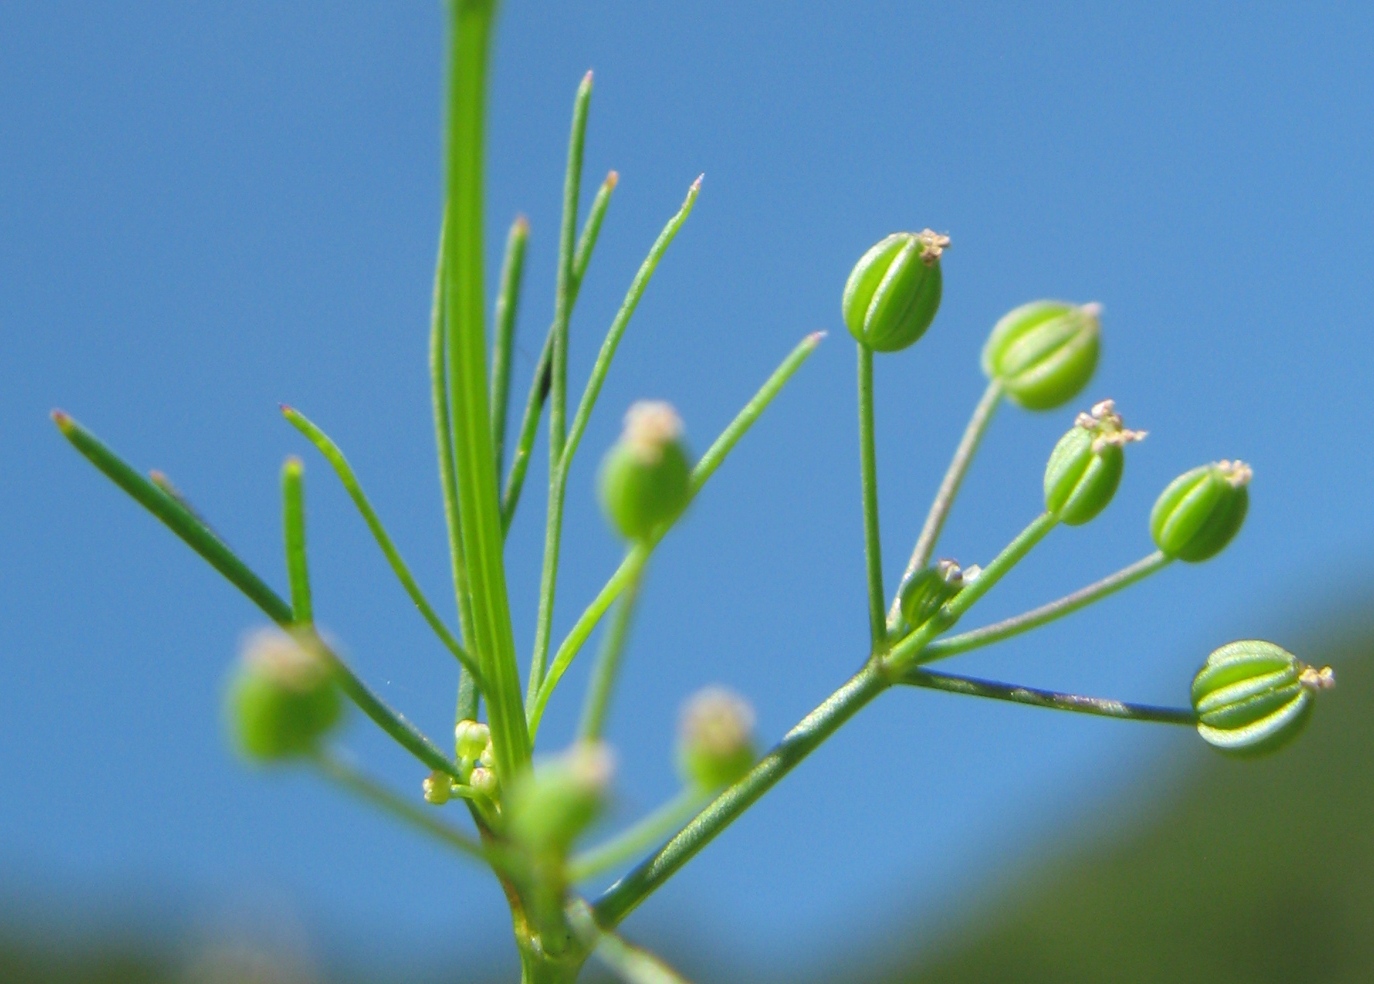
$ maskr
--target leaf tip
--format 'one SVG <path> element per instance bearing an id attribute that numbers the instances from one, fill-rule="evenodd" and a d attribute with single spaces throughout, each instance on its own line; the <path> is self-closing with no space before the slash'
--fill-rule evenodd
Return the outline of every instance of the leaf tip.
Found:
<path id="1" fill-rule="evenodd" d="M 820 330 L 807 335 L 804 342 L 808 347 L 813 349 L 819 345 L 828 335 L 828 331 Z"/>
<path id="2" fill-rule="evenodd" d="M 53 409 L 50 414 L 52 420 L 63 434 L 69 436 L 75 428 L 75 422 L 71 416 L 61 409 Z"/>
<path id="3" fill-rule="evenodd" d="M 619 175 L 617 171 L 611 170 L 607 175 L 603 183 L 607 191 L 613 190 L 617 187 L 619 180 Z"/>

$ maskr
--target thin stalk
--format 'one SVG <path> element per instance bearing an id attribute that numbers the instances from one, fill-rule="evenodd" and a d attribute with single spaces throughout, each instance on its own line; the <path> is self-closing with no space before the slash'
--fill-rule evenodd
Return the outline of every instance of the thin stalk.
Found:
<path id="1" fill-rule="evenodd" d="M 336 443 L 301 412 L 289 406 L 283 406 L 281 410 L 284 416 L 330 463 L 383 553 L 393 572 L 420 614 L 445 646 L 468 672 L 481 681 L 482 675 L 475 661 L 440 618 L 422 591 L 369 500 L 363 491 L 351 466 Z"/>
<path id="2" fill-rule="evenodd" d="M 660 844 L 685 823 L 705 805 L 708 796 L 695 786 L 682 789 L 679 794 L 631 826 L 607 841 L 570 860 L 568 867 L 568 881 L 574 884 L 594 878 L 626 863 L 644 851 Z"/>
<path id="3" fill-rule="evenodd" d="M 288 629 L 295 623 L 292 608 L 227 547 L 202 520 L 139 473 L 64 412 L 54 411 L 53 418 L 65 437 L 106 476 L 171 529 L 182 540 L 260 608 L 271 620 Z M 345 695 L 388 735 L 427 766 L 458 777 L 457 768 L 424 734 L 375 695 L 339 655 L 321 643 L 320 652 L 326 657 Z"/>
<path id="4" fill-rule="evenodd" d="M 918 667 L 909 667 L 898 679 L 901 684 L 1058 710 L 1123 719 L 1182 725 L 1196 725 L 1196 714 L 1189 708 L 1171 708 L 1129 703 L 1111 699 L 1077 695 L 927 671 Z"/>
<path id="5" fill-rule="evenodd" d="M 287 458 L 282 470 L 283 518 L 284 544 L 294 623 L 310 624 L 314 621 L 306 549 L 303 478 L 303 465 L 299 458 L 292 456 Z"/>
<path id="6" fill-rule="evenodd" d="M 884 648 L 887 634 L 883 611 L 884 596 L 879 520 L 873 386 L 873 351 L 858 342 L 858 387 L 861 485 L 871 642 L 872 651 L 877 652 Z"/>
<path id="7" fill-rule="evenodd" d="M 998 380 L 992 380 L 982 395 L 967 425 L 930 509 L 902 579 L 929 564 L 940 534 L 964 478 L 1002 396 L 1002 386 Z M 890 626 L 897 624 L 900 617 L 900 600 L 894 599 L 888 618 Z"/>
<path id="8" fill-rule="evenodd" d="M 552 379 L 552 349 L 555 324 L 551 325 L 546 336 L 531 384 L 520 426 L 516 450 L 503 490 L 502 507 L 503 531 L 508 531 L 519 501 L 542 410 L 550 391 Z M 618 183 L 618 173 L 611 171 L 599 189 L 580 234 L 574 256 L 574 265 L 570 298 L 575 303 L 599 235 L 611 195 Z"/>
<path id="9" fill-rule="evenodd" d="M 1036 628 L 1066 616 L 1136 583 L 1168 565 L 1171 560 L 1161 552 L 1156 551 L 1116 573 L 1054 601 L 1014 617 L 955 636 L 935 640 L 925 647 L 921 656 L 921 663 L 931 662 L 988 645 Z"/>
<path id="10" fill-rule="evenodd" d="M 451 417 L 457 480 L 459 525 L 471 594 L 474 635 L 472 647 L 480 665 L 497 770 L 503 781 L 514 781 L 530 764 L 531 748 L 524 715 L 505 577 L 501 515 L 491 431 L 483 293 L 483 169 L 486 84 L 495 2 L 472 0 L 451 5 L 451 22 L 446 171 L 448 212 L 444 249 L 444 302 Z"/>
<path id="11" fill-rule="evenodd" d="M 618 568 L 575 624 L 557 650 L 545 680 L 528 709 L 531 730 L 536 731 L 545 705 L 563 673 L 582 647 L 601 618 L 644 563 L 665 531 L 658 531 L 651 541 L 633 546 Z M 696 496 L 738 443 L 825 337 L 825 332 L 815 332 L 805 337 L 789 354 L 701 457 L 690 475 L 692 495 Z"/>
<path id="12" fill-rule="evenodd" d="M 877 661 L 869 663 L 793 728 L 745 777 L 729 787 L 656 852 L 611 886 L 593 906 L 597 923 L 604 927 L 614 927 L 625 917 L 836 730 L 889 685 Z"/>
<path id="13" fill-rule="evenodd" d="M 359 770 L 350 762 L 321 748 L 308 759 L 322 775 L 361 799 L 415 829 L 471 858 L 487 863 L 492 863 L 491 857 L 479 841 L 433 816 L 433 807 L 425 808 L 409 801 Z"/>
<path id="14" fill-rule="evenodd" d="M 576 246 L 575 241 L 584 149 L 593 76 L 589 70 L 579 85 L 575 96 L 565 175 L 556 282 L 555 311 L 553 332 L 550 419 L 550 468 L 555 469 L 562 457 L 566 431 L 568 334 L 574 300 L 573 267 Z"/>
<path id="15" fill-rule="evenodd" d="M 165 473 L 157 469 L 149 469 L 148 478 L 154 485 L 176 501 L 180 505 L 198 522 L 208 531 L 223 542 L 223 539 L 205 519 L 188 498 L 173 483 Z"/>
<path id="16" fill-rule="evenodd" d="M 981 572 L 978 577 L 968 584 L 941 609 L 940 613 L 895 645 L 884 661 L 885 671 L 889 673 L 899 672 L 914 662 L 923 662 L 925 650 L 934 635 L 951 627 L 1035 546 L 1058 524 L 1056 518 L 1048 513 L 1042 513 L 1015 537 Z"/>
<path id="17" fill-rule="evenodd" d="M 517 216 L 508 233 L 493 318 L 494 334 L 491 379 L 491 405 L 492 439 L 495 451 L 497 473 L 502 472 L 504 465 L 504 447 L 508 413 L 514 336 L 529 228 L 528 220 L 523 216 Z"/>
<path id="18" fill-rule="evenodd" d="M 617 611 L 605 635 L 586 695 L 578 736 L 584 741 L 597 741 L 603 736 L 611 698 L 643 580 L 643 567 L 625 588 L 617 604 Z"/>
<path id="19" fill-rule="evenodd" d="M 583 947 L 587 948 L 621 980 L 629 984 L 691 984 L 685 978 L 652 953 L 630 943 L 619 935 L 602 928 L 590 908 L 581 900 L 577 900 L 568 907 L 567 918 Z"/>
<path id="20" fill-rule="evenodd" d="M 544 554 L 534 648 L 526 701 L 532 700 L 542 684 L 548 661 L 556 593 L 562 527 L 567 480 L 573 459 L 617 348 L 631 318 L 664 254 L 690 213 L 699 193 L 702 179 L 698 178 L 689 189 L 685 202 L 659 234 L 636 274 L 607 334 L 592 370 L 569 432 L 559 443 L 559 454 L 551 460 L 551 468 Z M 552 434 L 556 433 L 555 417 L 558 407 L 558 343 L 555 335 L 553 385 L 550 425 Z"/>

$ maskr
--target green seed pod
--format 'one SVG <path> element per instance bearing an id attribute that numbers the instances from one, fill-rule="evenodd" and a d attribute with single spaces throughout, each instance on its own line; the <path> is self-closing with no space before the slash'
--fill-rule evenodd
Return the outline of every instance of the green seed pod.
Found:
<path id="1" fill-rule="evenodd" d="M 558 758 L 522 775 L 513 788 L 508 790 L 505 808 L 511 837 L 531 850 L 564 855 L 575 838 L 595 820 L 604 807 L 612 771 L 612 760 L 609 750 L 602 743 L 581 743 Z"/>
<path id="2" fill-rule="evenodd" d="M 1099 355 L 1101 305 L 1093 303 L 1080 306 L 1058 301 L 1037 301 L 1017 307 L 1001 318 L 994 327 L 982 353 L 982 367 L 988 378 L 999 380 L 1008 396 L 1022 407 L 1031 410 L 1053 409 L 1070 401 L 1086 386 L 1095 368 Z"/>
<path id="3" fill-rule="evenodd" d="M 897 233 L 888 236 L 867 251 L 851 271 L 843 291 L 842 310 L 846 325 L 857 341 L 872 350 L 882 352 L 900 351 L 915 343 L 932 323 L 940 304 L 942 288 L 940 256 L 950 242 L 948 237 L 927 229 L 919 233 Z"/>
<path id="4" fill-rule="evenodd" d="M 1319 670 L 1303 663 L 1274 643 L 1256 640 L 1233 642 L 1213 652 L 1195 678 L 1192 687 L 1192 704 L 1198 716 L 1197 731 L 1207 742 L 1224 752 L 1248 757 L 1274 751 L 1292 739 L 1303 729 L 1311 713 L 1316 691 L 1332 688 L 1336 682 L 1330 666 Z"/>
<path id="5" fill-rule="evenodd" d="M 1044 476 L 1045 509 L 1062 523 L 1073 526 L 1086 524 L 1109 504 L 1119 484 L 1124 467 L 1124 445 L 1145 438 L 1146 432 L 1125 429 L 1112 400 L 1104 400 L 1095 405 L 1089 413 L 1080 413 L 1073 427 L 1060 440 L 1052 451 Z"/>
<path id="6" fill-rule="evenodd" d="M 677 518 L 687 506 L 691 496 L 690 483 L 691 466 L 682 439 L 682 423 L 673 408 L 666 403 L 645 401 L 634 404 L 627 413 L 623 435 L 603 459 L 599 480 L 601 501 L 606 515 L 621 534 L 631 540 L 646 540 L 658 527 Z"/>
<path id="7" fill-rule="evenodd" d="M 1150 516 L 1150 530 L 1157 547 L 1169 557 L 1191 562 L 1203 561 L 1220 552 L 1240 530 L 1248 508 L 1248 485 L 1252 477 L 1251 467 L 1240 461 L 1223 461 L 1193 469 L 1175 479 L 1157 499 Z"/>
<path id="8" fill-rule="evenodd" d="M 278 760 L 308 753 L 339 720 L 343 707 L 329 667 L 320 656 L 313 637 L 270 630 L 255 635 L 248 643 L 229 690 L 227 704 L 229 722 L 240 749 L 247 757 L 265 761 Z"/>
<path id="9" fill-rule="evenodd" d="M 455 747 L 457 759 L 472 762 L 478 760 L 482 755 L 490 739 L 490 733 L 487 725 L 471 719 L 464 719 L 455 725 Z"/>
<path id="10" fill-rule="evenodd" d="M 744 776 L 758 759 L 753 735 L 754 713 L 748 703 L 728 689 L 713 687 L 700 691 L 689 700 L 682 713 L 678 750 L 679 768 L 684 780 L 704 790 L 717 790 L 733 783 Z"/>
<path id="11" fill-rule="evenodd" d="M 907 631 L 914 631 L 935 616 L 943 605 L 956 596 L 965 586 L 965 574 L 958 564 L 950 559 L 941 559 L 935 564 L 915 572 L 904 581 L 899 589 L 900 607 Z"/>

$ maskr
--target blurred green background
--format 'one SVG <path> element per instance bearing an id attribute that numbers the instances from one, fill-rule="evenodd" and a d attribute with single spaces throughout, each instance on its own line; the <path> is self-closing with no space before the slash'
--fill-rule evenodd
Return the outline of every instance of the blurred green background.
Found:
<path id="1" fill-rule="evenodd" d="M 1253 761 L 1227 760 L 1192 740 L 1179 747 L 1184 773 L 1141 777 L 1140 786 L 1110 808 L 1067 827 L 1031 858 L 1004 858 L 1002 878 L 990 884 L 961 912 L 948 914 L 939 929 L 907 927 L 896 912 L 867 939 L 842 949 L 810 979 L 871 984 L 1084 984 L 1108 981 L 1180 984 L 1360 984 L 1374 976 L 1374 789 L 1369 777 L 1374 754 L 1374 674 L 1372 606 L 1363 603 L 1342 617 L 1325 618 L 1300 651 L 1312 662 L 1335 665 L 1339 682 L 1299 741 L 1272 757 Z M 188 941 L 123 931 L 87 937 L 31 923 L 22 931 L 8 918 L 0 924 L 0 981 L 17 984 L 345 984 L 506 979 L 498 970 L 466 962 L 451 942 L 388 972 L 322 974 L 301 954 L 246 939 Z M 698 981 L 742 982 L 724 960 L 703 956 L 686 936 L 652 941 Z M 1009 707 L 1010 713 L 1049 713 Z"/>

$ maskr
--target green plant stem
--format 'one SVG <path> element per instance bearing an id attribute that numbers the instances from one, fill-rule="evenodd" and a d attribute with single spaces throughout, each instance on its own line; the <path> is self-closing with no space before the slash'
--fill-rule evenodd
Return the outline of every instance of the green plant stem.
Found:
<path id="1" fill-rule="evenodd" d="M 383 553 L 393 572 L 420 614 L 445 646 L 459 661 L 462 666 L 480 682 L 482 675 L 476 662 L 440 618 L 425 596 L 364 492 L 350 464 L 335 442 L 301 412 L 289 406 L 283 406 L 281 410 L 284 416 L 330 463 Z"/>
<path id="2" fill-rule="evenodd" d="M 531 384 L 520 426 L 515 454 L 503 488 L 502 507 L 503 530 L 508 532 L 519 501 L 542 410 L 551 389 L 553 332 L 557 326 L 554 322 L 547 333 Z M 599 235 L 611 195 L 618 183 L 618 173 L 611 171 L 599 189 L 579 237 L 574 257 L 571 300 L 575 303 Z"/>
<path id="3" fill-rule="evenodd" d="M 1068 595 L 1022 614 L 960 635 L 934 640 L 923 649 L 920 661 L 926 663 L 976 649 L 1031 630 L 1068 615 L 1138 582 L 1168 565 L 1171 559 L 1157 551 L 1115 573 Z"/>
<path id="4" fill-rule="evenodd" d="M 297 624 L 309 624 L 313 622 L 312 603 L 306 549 L 303 480 L 303 466 L 301 460 L 293 456 L 287 458 L 282 470 L 283 518 L 284 543 L 293 617 Z"/>
<path id="5" fill-rule="evenodd" d="M 480 667 L 498 775 L 506 782 L 513 781 L 530 766 L 531 747 L 524 714 L 505 577 L 501 515 L 491 431 L 484 321 L 482 200 L 486 80 L 495 4 L 492 0 L 467 0 L 451 5 L 451 23 L 446 170 L 448 214 L 444 247 L 444 301 L 451 412 L 457 481 L 459 526 L 472 601 L 473 649 Z"/>
<path id="6" fill-rule="evenodd" d="M 550 402 L 550 469 L 556 468 L 562 456 L 566 433 L 567 391 L 567 369 L 569 329 L 576 288 L 573 281 L 573 265 L 585 142 L 593 75 L 589 70 L 580 82 L 575 96 L 565 175 L 557 266 Z"/>
<path id="7" fill-rule="evenodd" d="M 603 736 L 611 699 L 643 580 L 643 567 L 623 591 L 617 603 L 617 611 L 605 635 L 586 695 L 579 731 L 579 738 L 584 741 L 597 741 Z"/>
<path id="8" fill-rule="evenodd" d="M 856 343 L 858 354 L 858 392 L 861 481 L 866 567 L 872 652 L 878 652 L 885 646 L 887 633 L 883 614 L 884 594 L 879 519 L 873 385 L 873 352 L 861 343 Z"/>
<path id="9" fill-rule="evenodd" d="M 667 529 L 658 531 L 649 542 L 637 544 L 630 548 L 620 565 L 560 644 L 545 679 L 528 710 L 531 731 L 536 732 L 545 706 L 563 673 L 580 650 L 601 618 L 647 560 L 658 541 Z M 805 337 L 789 354 L 701 457 L 690 475 L 692 496 L 697 495 L 733 449 L 824 339 L 825 332 L 815 332 Z"/>
<path id="10" fill-rule="evenodd" d="M 507 423 L 514 337 L 526 249 L 529 233 L 529 224 L 525 216 L 519 216 L 512 224 L 508 234 L 493 318 L 494 329 L 491 377 L 491 404 L 492 438 L 495 452 L 497 474 L 504 468 L 504 447 Z"/>
<path id="11" fill-rule="evenodd" d="M 543 682 L 548 660 L 556 593 L 562 525 L 567 482 L 573 459 L 618 345 L 634 312 L 663 256 L 691 211 L 700 190 L 701 177 L 690 187 L 685 202 L 660 233 L 637 272 L 604 340 L 566 438 L 559 443 L 559 453 L 552 461 L 544 554 L 534 648 L 526 702 L 533 700 Z M 551 434 L 554 427 L 554 415 L 558 407 L 558 345 L 555 339 L 554 393 L 551 414 Z"/>
<path id="12" fill-rule="evenodd" d="M 612 928 L 827 738 L 889 685 L 877 660 L 870 660 L 859 672 L 796 725 L 746 776 L 726 789 L 660 849 L 611 886 L 597 901 L 593 909 L 599 925 Z"/>
<path id="13" fill-rule="evenodd" d="M 885 671 L 891 674 L 899 673 L 914 662 L 924 662 L 925 649 L 935 635 L 951 627 L 1057 525 L 1055 517 L 1048 513 L 1042 513 L 1024 529 L 969 583 L 942 608 L 939 614 L 896 644 L 884 660 Z"/>
<path id="14" fill-rule="evenodd" d="M 917 667 L 911 667 L 903 672 L 898 682 L 907 685 L 1052 709 L 1114 718 L 1180 725 L 1196 725 L 1196 714 L 1190 709 L 1127 703 L 1111 699 L 1069 694 L 960 676 L 937 673 Z"/>
<path id="15" fill-rule="evenodd" d="M 687 980 L 656 956 L 641 948 L 629 943 L 616 933 L 607 931 L 598 925 L 595 915 L 583 900 L 578 899 L 569 905 L 567 912 L 568 922 L 578 936 L 582 946 L 589 950 L 621 980 L 629 984 L 690 984 Z"/>
<path id="16" fill-rule="evenodd" d="M 322 775 L 361 799 L 415 829 L 469 857 L 491 864 L 493 859 L 479 841 L 433 816 L 434 807 L 422 807 L 406 799 L 360 771 L 350 762 L 324 749 L 318 749 L 309 760 Z"/>
<path id="17" fill-rule="evenodd" d="M 998 380 L 993 380 L 987 387 L 974 410 L 935 497 L 903 576 L 903 580 L 928 565 L 945 522 L 965 476 L 1002 396 L 1002 386 Z M 889 625 L 896 625 L 900 618 L 900 601 L 895 597 L 888 615 Z"/>
<path id="18" fill-rule="evenodd" d="M 574 884 L 596 877 L 626 863 L 644 851 L 661 843 L 680 827 L 704 806 L 709 797 L 698 788 L 688 786 L 673 798 L 631 826 L 607 841 L 572 859 L 568 866 L 568 880 Z"/>

